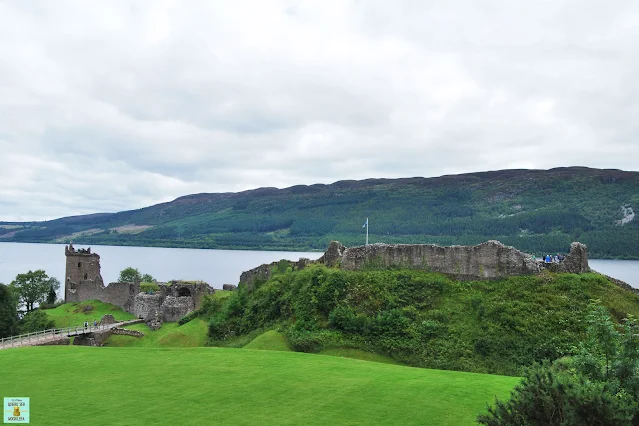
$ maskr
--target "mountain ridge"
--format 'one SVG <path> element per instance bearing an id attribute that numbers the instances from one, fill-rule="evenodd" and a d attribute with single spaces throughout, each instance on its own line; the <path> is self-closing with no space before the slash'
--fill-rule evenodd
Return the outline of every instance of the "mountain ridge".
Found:
<path id="1" fill-rule="evenodd" d="M 40 222 L 0 222 L 0 241 L 45 242 L 66 242 L 72 239 L 77 243 L 181 247 L 283 250 L 323 250 L 333 238 L 352 245 L 360 241 L 365 216 L 371 218 L 371 241 L 398 243 L 474 244 L 489 239 L 497 239 L 528 252 L 565 251 L 572 240 L 584 240 L 599 257 L 639 257 L 639 248 L 633 248 L 639 240 L 637 221 L 631 221 L 621 226 L 616 223 L 624 217 L 622 210 L 624 206 L 636 207 L 639 202 L 639 172 L 574 166 L 549 169 L 510 169 L 434 177 L 372 178 L 361 180 L 341 180 L 328 184 L 296 185 L 284 188 L 264 187 L 238 192 L 188 194 L 167 202 L 128 211 L 72 216 Z"/>

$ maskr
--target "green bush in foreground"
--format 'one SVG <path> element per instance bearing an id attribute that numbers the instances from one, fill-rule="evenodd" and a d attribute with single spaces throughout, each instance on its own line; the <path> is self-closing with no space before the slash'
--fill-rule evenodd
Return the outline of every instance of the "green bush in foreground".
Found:
<path id="1" fill-rule="evenodd" d="M 477 417 L 480 423 L 490 426 L 513 425 L 635 425 L 639 424 L 639 322 L 631 317 L 625 322 L 622 333 L 617 330 L 607 311 L 600 305 L 592 303 L 587 318 L 587 340 L 581 344 L 577 354 L 573 359 L 560 360 L 552 364 L 547 362 L 530 369 L 522 381 L 511 394 L 511 399 L 505 402 L 497 400 L 495 407 L 489 407 L 488 412 Z"/>

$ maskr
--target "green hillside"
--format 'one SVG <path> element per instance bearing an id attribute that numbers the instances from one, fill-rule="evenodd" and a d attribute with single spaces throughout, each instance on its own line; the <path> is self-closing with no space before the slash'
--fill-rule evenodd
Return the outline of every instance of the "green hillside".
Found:
<path id="1" fill-rule="evenodd" d="M 334 357 L 287 352 L 216 348 L 161 349 L 133 348 L 33 347 L 0 351 L 0 374 L 4 396 L 30 396 L 30 416 L 32 425 L 122 425 L 145 424 L 190 425 L 328 425 L 424 425 L 473 425 L 478 414 L 497 396 L 504 399 L 519 379 L 511 377 L 420 369 Z"/>
<path id="2" fill-rule="evenodd" d="M 571 354 L 584 337 L 587 306 L 590 300 L 600 300 L 618 321 L 630 315 L 639 316 L 639 295 L 619 287 L 598 274 L 543 274 L 535 276 L 520 276 L 494 281 L 459 282 L 440 274 L 399 269 L 348 271 L 315 265 L 302 270 L 274 274 L 267 282 L 256 282 L 256 289 L 249 293 L 244 287 L 231 295 L 224 304 L 208 312 L 210 344 L 222 346 L 236 346 L 259 330 L 278 327 L 283 333 L 289 346 L 295 351 L 310 352 L 350 348 L 386 356 L 402 364 L 422 367 L 488 373 L 519 375 L 523 368 L 545 359 L 554 360 Z"/>
<path id="3" fill-rule="evenodd" d="M 52 309 L 43 310 L 50 319 L 54 321 L 56 327 L 58 328 L 82 325 L 86 321 L 92 323 L 101 319 L 104 315 L 108 314 L 113 315 L 116 321 L 125 321 L 135 319 L 134 315 L 124 311 L 119 307 L 111 304 L 102 302 L 98 300 L 89 300 L 79 303 L 69 303 L 63 304 Z"/>
<path id="4" fill-rule="evenodd" d="M 73 241 L 79 243 L 123 245 L 276 250 L 324 250 L 332 239 L 350 246 L 364 243 L 364 219 L 370 217 L 370 242 L 460 244 L 473 245 L 493 238 L 531 253 L 565 252 L 573 240 L 588 244 L 592 256 L 639 258 L 639 220 L 630 220 L 639 204 L 639 173 L 574 167 L 548 170 L 509 170 L 429 178 L 371 179 L 360 181 L 342 181 L 327 185 L 296 186 L 284 189 L 264 188 L 237 193 L 187 195 L 170 202 L 132 211 L 71 217 L 37 223 L 0 223 L 0 241 L 45 242 Z M 625 216 L 627 224 L 618 224 Z"/>

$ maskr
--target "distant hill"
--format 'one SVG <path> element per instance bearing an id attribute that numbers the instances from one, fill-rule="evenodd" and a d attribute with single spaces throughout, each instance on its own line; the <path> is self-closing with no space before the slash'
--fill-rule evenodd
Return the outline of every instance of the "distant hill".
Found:
<path id="1" fill-rule="evenodd" d="M 639 172 L 570 167 L 547 170 L 505 170 L 428 178 L 378 179 L 339 181 L 332 184 L 299 185 L 284 189 L 262 188 L 236 193 L 207 193 L 184 196 L 173 201 L 136 210 L 68 217 L 44 222 L 0 223 L 0 241 L 41 242 L 65 242 L 72 240 L 77 243 L 202 248 L 280 250 L 324 250 L 334 238 L 348 246 L 364 244 L 365 230 L 361 227 L 368 216 L 370 225 L 370 242 L 405 243 L 474 244 L 490 239 L 496 239 L 525 251 L 534 253 L 565 252 L 572 240 L 587 243 L 592 257 L 614 257 L 639 258 L 639 220 L 634 220 L 634 208 L 639 205 Z"/>

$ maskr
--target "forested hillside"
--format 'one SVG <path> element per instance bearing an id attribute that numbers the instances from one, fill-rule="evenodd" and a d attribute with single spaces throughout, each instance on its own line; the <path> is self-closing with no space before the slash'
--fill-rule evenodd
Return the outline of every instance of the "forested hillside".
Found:
<path id="1" fill-rule="evenodd" d="M 447 176 L 436 178 L 374 179 L 359 181 L 342 181 L 327 185 L 294 186 L 286 189 L 264 188 L 236 193 L 198 194 L 181 197 L 171 202 L 126 212 L 69 217 L 45 222 L 21 223 L 0 223 L 0 241 L 43 242 L 65 242 L 71 240 L 77 243 L 206 248 L 279 250 L 324 250 L 334 238 L 348 246 L 364 244 L 365 232 L 362 226 L 367 216 L 370 224 L 370 242 L 405 243 L 474 244 L 490 239 L 496 239 L 525 251 L 534 253 L 565 252 L 572 240 L 587 243 L 592 257 L 639 257 L 639 220 L 634 220 L 633 207 L 639 205 L 639 173 L 574 167 L 545 170 L 510 170 Z"/>

